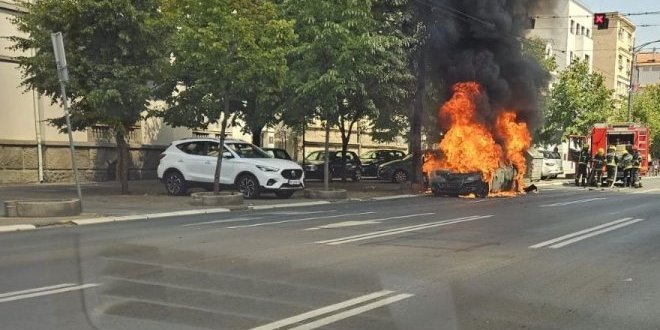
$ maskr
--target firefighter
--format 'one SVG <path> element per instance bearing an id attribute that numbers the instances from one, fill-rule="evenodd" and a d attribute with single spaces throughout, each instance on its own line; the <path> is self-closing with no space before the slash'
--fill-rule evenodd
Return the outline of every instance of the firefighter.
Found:
<path id="1" fill-rule="evenodd" d="M 612 188 L 616 179 L 618 162 L 618 158 L 616 154 L 616 147 L 612 145 L 608 148 L 608 152 L 605 157 L 606 161 L 607 175 L 607 185 Z"/>
<path id="2" fill-rule="evenodd" d="M 596 187 L 600 187 L 602 183 L 602 179 L 603 169 L 606 163 L 606 159 L 603 147 L 599 149 L 597 153 L 592 160 L 592 169 L 590 177 L 590 183 Z"/>
<path id="3" fill-rule="evenodd" d="M 632 166 L 632 161 L 633 157 L 632 156 L 628 151 L 627 149 L 624 149 L 620 164 L 622 169 L 623 169 L 623 178 L 624 186 L 626 187 L 630 187 L 631 185 L 631 173 L 633 165 Z"/>
<path id="4" fill-rule="evenodd" d="M 642 161 L 642 159 L 639 153 L 639 151 L 637 147 L 633 147 L 632 161 L 631 178 L 631 186 L 635 188 L 640 187 L 641 187 L 641 183 L 638 184 L 639 174 L 640 169 Z"/>
<path id="5" fill-rule="evenodd" d="M 587 172 L 587 165 L 590 159 L 590 155 L 588 146 L 584 145 L 578 157 L 578 165 L 576 174 L 575 179 L 575 185 L 578 186 L 580 182 L 583 187 L 586 186 Z"/>

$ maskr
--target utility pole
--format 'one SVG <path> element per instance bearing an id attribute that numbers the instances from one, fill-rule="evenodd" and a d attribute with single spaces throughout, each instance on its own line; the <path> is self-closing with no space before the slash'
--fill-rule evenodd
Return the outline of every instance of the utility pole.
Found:
<path id="1" fill-rule="evenodd" d="M 82 195 L 77 166 L 75 158 L 75 148 L 72 135 L 72 128 L 66 92 L 66 84 L 69 80 L 68 70 L 67 66 L 62 34 L 61 32 L 51 33 L 51 38 L 53 46 L 59 81 L 61 89 L 61 95 L 67 127 L 68 136 L 71 155 L 72 167 L 74 174 L 75 181 L 78 199 L 79 199 L 82 207 Z"/>

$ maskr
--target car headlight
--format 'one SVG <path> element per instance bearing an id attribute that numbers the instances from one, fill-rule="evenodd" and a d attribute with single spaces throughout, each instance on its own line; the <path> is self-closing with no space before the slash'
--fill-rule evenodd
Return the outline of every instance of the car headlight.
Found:
<path id="1" fill-rule="evenodd" d="M 279 170 L 279 169 L 274 167 L 262 165 L 256 165 L 257 168 L 265 172 L 278 172 Z"/>

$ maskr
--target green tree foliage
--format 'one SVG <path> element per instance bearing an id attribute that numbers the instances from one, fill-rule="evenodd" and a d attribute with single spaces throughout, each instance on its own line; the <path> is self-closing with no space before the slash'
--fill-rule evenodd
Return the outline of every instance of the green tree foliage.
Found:
<path id="1" fill-rule="evenodd" d="M 162 112 L 165 122 L 173 126 L 183 126 L 191 128 L 205 128 L 221 120 L 221 144 L 224 143 L 225 131 L 230 117 L 261 123 L 264 117 L 256 114 L 267 107 L 274 95 L 283 85 L 288 68 L 286 58 L 290 45 L 295 38 L 292 22 L 281 18 L 274 3 L 270 1 L 228 0 L 166 0 L 165 9 L 177 30 L 173 38 L 172 80 L 166 93 L 174 92 L 168 99 L 169 108 Z M 219 180 L 223 153 L 219 153 L 215 176 L 214 191 L 219 191 Z"/>
<path id="2" fill-rule="evenodd" d="M 563 71 L 559 73 L 558 81 L 553 85 L 545 112 L 545 123 L 540 133 L 540 141 L 545 144 L 559 143 L 563 138 L 569 135 L 587 135 L 591 127 L 596 123 L 608 121 L 614 114 L 614 102 L 611 91 L 605 85 L 603 76 L 598 73 L 590 73 L 586 62 L 579 60 L 574 62 Z"/>
<path id="3" fill-rule="evenodd" d="M 654 157 L 660 157 L 660 85 L 651 85 L 647 87 L 640 93 L 636 95 L 633 101 L 633 114 L 634 120 L 648 125 L 651 131 L 651 151 Z"/>
<path id="4" fill-rule="evenodd" d="M 319 119 L 324 121 L 326 126 L 326 135 L 331 127 L 338 126 L 342 137 L 342 152 L 346 151 L 350 137 L 360 119 L 390 117 L 387 111 L 404 100 L 408 91 L 401 86 L 411 78 L 407 71 L 405 50 L 406 40 L 400 34 L 386 33 L 392 23 L 383 17 L 392 17 L 385 11 L 374 11 L 374 1 L 366 0 L 361 1 L 349 0 L 332 1 L 316 0 L 290 0 L 285 2 L 288 14 L 296 20 L 296 32 L 299 36 L 299 42 L 291 57 L 291 66 L 294 76 L 291 81 L 295 86 L 294 108 L 304 110 L 306 120 Z"/>
<path id="5" fill-rule="evenodd" d="M 528 56 L 535 59 L 548 73 L 554 72 L 557 68 L 556 60 L 554 56 L 546 56 L 546 48 L 547 42 L 540 38 L 536 37 L 533 37 L 522 40 L 523 46 L 523 56 Z"/>
<path id="6" fill-rule="evenodd" d="M 118 169 L 123 193 L 128 193 L 128 179 L 129 155 L 126 137 L 133 125 L 140 120 L 147 109 L 152 93 L 150 83 L 159 79 L 160 69 L 167 64 L 168 58 L 164 49 L 168 32 L 156 0 L 131 1 L 127 0 L 42 0 L 19 2 L 28 12 L 12 20 L 20 32 L 25 33 L 26 38 L 15 36 L 10 38 L 14 44 L 13 49 L 27 52 L 34 49 L 36 55 L 19 57 L 19 63 L 24 75 L 23 86 L 29 89 L 33 88 L 50 98 L 53 103 L 58 103 L 60 89 L 50 35 L 55 30 L 63 33 L 70 80 L 67 89 L 73 130 L 81 130 L 97 124 L 108 125 L 114 134 L 118 150 Z M 61 117 L 50 121 L 62 130 L 66 129 L 65 119 Z"/>

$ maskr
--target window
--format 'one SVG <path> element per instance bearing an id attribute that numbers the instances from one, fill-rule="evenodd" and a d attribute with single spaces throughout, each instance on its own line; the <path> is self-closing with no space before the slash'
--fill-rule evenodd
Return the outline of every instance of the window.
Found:
<path id="1" fill-rule="evenodd" d="M 590 34 L 590 32 L 591 34 L 590 29 L 586 29 L 586 35 L 589 39 L 591 37 Z"/>
<path id="2" fill-rule="evenodd" d="M 618 66 L 619 70 L 623 70 L 623 60 L 622 55 L 619 55 L 618 58 Z"/>
<path id="3" fill-rule="evenodd" d="M 619 28 L 618 35 L 619 40 L 623 40 L 623 31 L 624 30 L 620 29 Z"/>
<path id="4" fill-rule="evenodd" d="M 227 147 L 236 153 L 241 158 L 272 158 L 268 154 L 251 144 L 247 143 L 227 143 Z"/>
<path id="5" fill-rule="evenodd" d="M 585 54 L 584 59 L 585 57 L 585 61 L 587 62 L 588 65 L 590 62 L 590 56 L 587 54 Z"/>
<path id="6" fill-rule="evenodd" d="M 575 34 L 578 35 L 580 34 L 580 29 L 581 27 L 579 23 L 576 24 Z"/>
<path id="7" fill-rule="evenodd" d="M 201 156 L 206 155 L 208 150 L 208 146 L 207 142 L 190 142 L 188 143 L 184 143 L 177 145 L 177 148 L 186 153 L 187 154 L 195 155 L 199 155 Z"/>
<path id="8" fill-rule="evenodd" d="M 581 32 L 580 33 L 581 35 L 585 35 L 585 28 L 583 25 L 581 28 Z"/>
<path id="9" fill-rule="evenodd" d="M 570 27 L 570 33 L 574 34 L 575 33 L 574 31 L 575 21 L 573 20 L 571 20 Z"/>
<path id="10" fill-rule="evenodd" d="M 574 57 L 574 55 L 573 51 L 570 51 L 569 56 L 569 61 L 572 62 Z"/>

